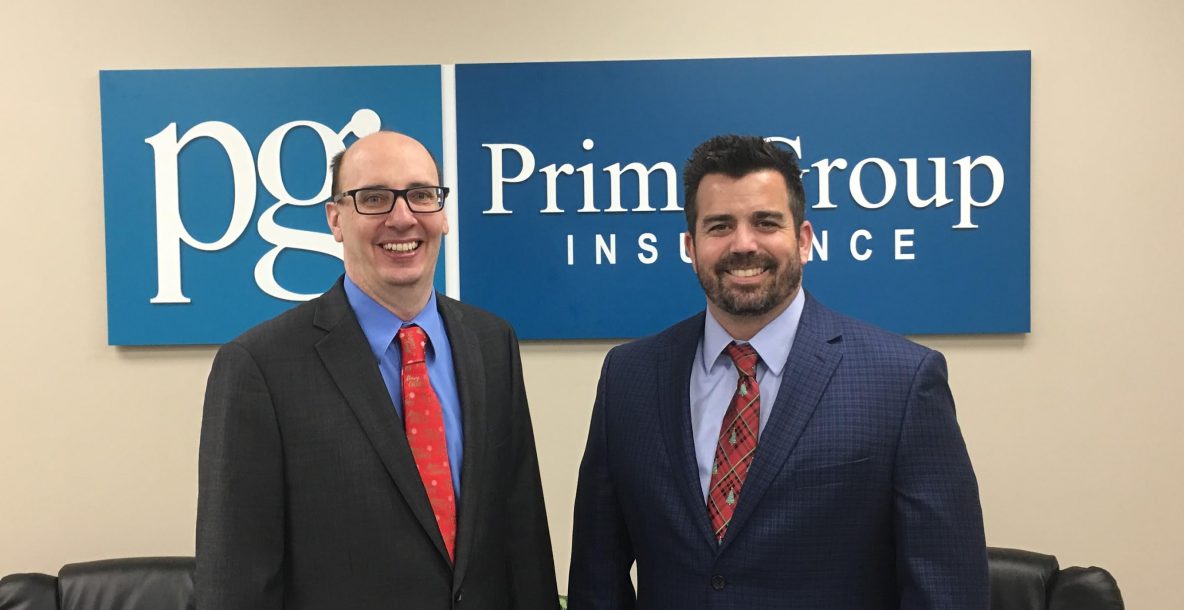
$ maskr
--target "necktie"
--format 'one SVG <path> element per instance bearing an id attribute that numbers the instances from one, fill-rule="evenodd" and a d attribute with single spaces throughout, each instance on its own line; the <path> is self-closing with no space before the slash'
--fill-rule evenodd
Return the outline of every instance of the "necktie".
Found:
<path id="1" fill-rule="evenodd" d="M 447 449 L 441 405 L 430 383 L 425 360 L 426 335 L 421 327 L 414 325 L 401 327 L 397 336 L 402 352 L 402 372 L 401 376 L 404 422 L 406 436 L 449 556 L 453 561 L 456 532 L 456 504 Z"/>
<path id="2" fill-rule="evenodd" d="M 749 344 L 739 345 L 733 342 L 725 350 L 734 363 L 739 373 L 737 388 L 725 414 L 715 455 L 708 491 L 707 506 L 710 519 L 717 541 L 722 543 L 726 530 L 740 497 L 741 490 L 756 450 L 760 413 L 759 388 L 755 377 L 758 354 Z"/>

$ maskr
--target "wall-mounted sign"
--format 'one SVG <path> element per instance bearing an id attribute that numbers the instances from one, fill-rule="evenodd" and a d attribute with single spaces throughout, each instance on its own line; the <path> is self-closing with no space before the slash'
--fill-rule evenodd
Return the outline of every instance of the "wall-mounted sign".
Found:
<path id="1" fill-rule="evenodd" d="M 319 203 L 327 199 L 326 158 L 356 136 L 381 128 L 405 131 L 427 143 L 455 177 L 457 211 L 451 291 L 508 319 L 526 339 L 628 338 L 654 332 L 702 307 L 703 299 L 683 249 L 682 166 L 694 145 L 718 133 L 747 133 L 773 138 L 800 154 L 816 243 L 805 273 L 805 287 L 834 308 L 902 333 L 1012 333 L 1029 331 L 1029 208 L 1030 52 L 658 61 L 490 64 L 428 67 L 110 72 L 102 73 L 110 338 L 112 344 L 217 343 L 326 288 L 340 271 L 340 249 L 328 235 Z"/>

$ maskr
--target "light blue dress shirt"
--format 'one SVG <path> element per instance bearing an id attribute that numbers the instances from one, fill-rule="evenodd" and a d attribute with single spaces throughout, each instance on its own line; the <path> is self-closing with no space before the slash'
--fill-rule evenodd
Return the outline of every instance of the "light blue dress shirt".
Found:
<path id="1" fill-rule="evenodd" d="M 422 327 L 429 341 L 424 354 L 431 385 L 437 396 L 442 408 L 447 448 L 454 492 L 459 500 L 461 467 L 463 455 L 463 431 L 458 389 L 450 342 L 437 306 L 436 296 L 433 291 L 427 305 L 411 320 L 403 321 L 364 292 L 346 275 L 344 282 L 347 299 L 356 315 L 378 364 L 379 369 L 397 413 L 402 420 L 401 370 L 402 366 L 401 348 L 395 338 L 401 326 L 413 324 Z"/>
<path id="2" fill-rule="evenodd" d="M 710 481 L 713 462 L 725 413 L 737 387 L 739 375 L 732 360 L 723 350 L 734 340 L 708 310 L 703 333 L 698 346 L 691 373 L 689 392 L 691 422 L 700 482 L 705 502 Z M 783 369 L 794 341 L 804 305 L 804 291 L 800 289 L 786 310 L 764 327 L 749 342 L 759 356 L 757 368 L 757 381 L 761 394 L 757 452 L 759 452 L 759 434 L 763 431 L 773 409 L 781 383 Z"/>

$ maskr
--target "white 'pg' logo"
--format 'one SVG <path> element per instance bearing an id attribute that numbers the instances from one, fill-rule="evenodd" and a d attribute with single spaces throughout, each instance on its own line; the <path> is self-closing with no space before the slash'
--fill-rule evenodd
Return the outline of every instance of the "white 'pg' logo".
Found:
<path id="1" fill-rule="evenodd" d="M 328 197 L 331 186 L 329 160 L 343 149 L 346 137 L 351 134 L 359 138 L 378 131 L 381 125 L 380 117 L 371 109 L 360 109 L 338 133 L 320 123 L 309 121 L 295 121 L 279 126 L 267 136 L 260 147 L 257 163 L 244 136 L 230 124 L 213 120 L 197 124 L 178 139 L 176 123 L 172 123 L 155 135 L 145 140 L 153 148 L 155 159 L 156 224 L 158 291 L 149 303 L 189 303 L 190 299 L 183 294 L 180 256 L 182 243 L 202 251 L 218 251 L 234 243 L 245 231 L 254 212 L 256 200 L 256 175 L 275 203 L 262 213 L 257 226 L 260 237 L 274 246 L 257 261 L 254 271 L 255 282 L 264 293 L 283 300 L 304 301 L 318 295 L 295 293 L 280 286 L 274 276 L 275 261 L 284 248 L 296 248 L 342 258 L 342 246 L 329 234 L 280 226 L 275 220 L 276 213 L 285 205 L 309 206 L 322 204 Z M 234 199 L 230 222 L 222 236 L 211 242 L 200 241 L 191 235 L 181 220 L 178 179 L 178 155 L 185 146 L 199 138 L 209 138 L 218 143 L 226 153 L 232 170 Z M 325 154 L 324 180 L 321 189 L 310 199 L 297 199 L 288 192 L 283 180 L 280 157 L 283 140 L 290 131 L 299 127 L 311 128 L 321 137 Z"/>

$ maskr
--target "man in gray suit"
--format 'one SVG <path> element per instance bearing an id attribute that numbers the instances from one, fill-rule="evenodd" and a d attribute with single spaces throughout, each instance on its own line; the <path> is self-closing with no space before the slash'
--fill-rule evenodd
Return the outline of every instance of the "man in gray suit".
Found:
<path id="1" fill-rule="evenodd" d="M 344 245 L 345 275 L 326 293 L 248 331 L 219 350 L 207 386 L 200 446 L 196 584 L 199 609 L 224 610 L 409 608 L 419 610 L 464 608 L 533 610 L 558 607 L 553 559 L 515 332 L 500 318 L 433 292 L 433 278 L 441 240 L 448 227 L 438 169 L 426 147 L 406 135 L 383 131 L 360 139 L 333 161 L 333 198 L 326 206 L 326 217 L 335 239 Z"/>

